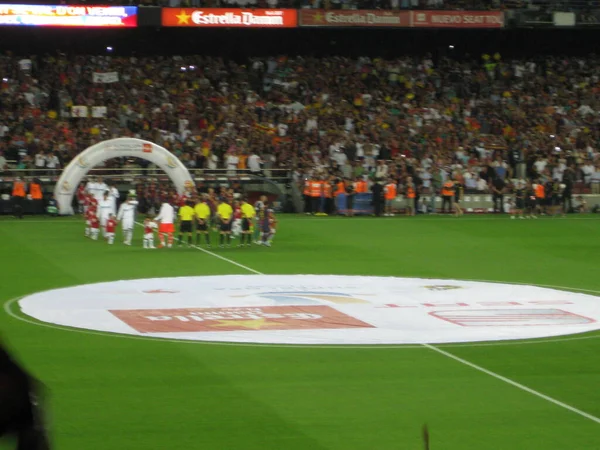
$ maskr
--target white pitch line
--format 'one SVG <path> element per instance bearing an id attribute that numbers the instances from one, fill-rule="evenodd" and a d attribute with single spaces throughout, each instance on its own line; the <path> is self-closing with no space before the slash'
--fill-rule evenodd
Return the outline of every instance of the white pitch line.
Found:
<path id="1" fill-rule="evenodd" d="M 259 275 L 264 275 L 264 274 L 251 268 L 228 258 L 222 256 L 218 254 L 195 245 L 191 244 L 191 248 L 192 247 L 205 253 L 215 257 L 219 259 L 232 264 L 245 270 L 253 273 Z M 143 223 L 135 222 L 138 225 L 143 227 Z"/>
<path id="2" fill-rule="evenodd" d="M 491 371 L 448 352 L 429 344 L 421 344 L 425 347 L 440 354 L 472 368 L 524 391 L 543 399 L 558 406 L 568 410 L 592 421 L 600 424 L 600 418 L 592 415 L 537 391 L 515 381 Z"/>

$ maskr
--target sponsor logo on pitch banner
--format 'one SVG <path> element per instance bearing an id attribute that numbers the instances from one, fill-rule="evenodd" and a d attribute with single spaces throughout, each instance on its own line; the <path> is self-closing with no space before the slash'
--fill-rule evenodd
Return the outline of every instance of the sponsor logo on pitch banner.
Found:
<path id="1" fill-rule="evenodd" d="M 271 330 L 339 329 L 344 328 L 371 328 L 373 326 L 327 306 L 273 306 L 271 307 L 211 308 L 166 309 L 152 310 L 110 310 L 112 314 L 136 330 L 142 333 L 205 332 L 211 332 Z"/>
<path id="2" fill-rule="evenodd" d="M 514 310 L 498 309 L 496 310 L 470 310 L 438 311 L 430 312 L 430 315 L 461 326 L 470 327 L 531 326 L 553 326 L 570 325 L 589 324 L 595 322 L 594 320 L 589 318 L 558 309 L 528 309 Z"/>
<path id="3" fill-rule="evenodd" d="M 408 344 L 466 342 L 537 338 L 586 332 L 600 329 L 600 301 L 594 296 L 532 286 L 453 280 L 321 275 L 228 275 L 117 281 L 44 292 L 25 297 L 19 301 L 23 313 L 42 321 L 81 328 L 151 337 L 207 341 L 286 344 Z"/>

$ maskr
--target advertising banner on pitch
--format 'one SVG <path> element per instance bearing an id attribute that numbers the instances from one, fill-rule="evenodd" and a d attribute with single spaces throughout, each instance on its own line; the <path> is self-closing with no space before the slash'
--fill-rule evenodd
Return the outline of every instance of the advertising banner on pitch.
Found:
<path id="1" fill-rule="evenodd" d="M 303 9 L 299 11 L 299 22 L 301 27 L 410 27 L 410 12 L 404 12 L 377 10 L 327 10 Z"/>
<path id="2" fill-rule="evenodd" d="M 256 9 L 248 10 L 232 8 L 162 8 L 162 25 L 168 27 L 223 27 L 258 28 L 292 28 L 297 27 L 298 22 L 297 11 L 292 9 Z"/>
<path id="3" fill-rule="evenodd" d="M 412 27 L 447 28 L 504 28 L 504 13 L 499 11 L 412 11 Z"/>
<path id="4" fill-rule="evenodd" d="M 137 27 L 137 20 L 138 8 L 131 6 L 79 6 L 57 5 L 37 5 L 5 4 L 0 6 L 0 26 L 26 26 L 87 28 L 92 27 Z"/>

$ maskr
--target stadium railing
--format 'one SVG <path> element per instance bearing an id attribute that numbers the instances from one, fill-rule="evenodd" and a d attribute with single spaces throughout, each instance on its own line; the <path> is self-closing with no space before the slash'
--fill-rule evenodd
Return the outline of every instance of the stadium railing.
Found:
<path id="1" fill-rule="evenodd" d="M 233 180 L 251 180 L 259 176 L 267 178 L 274 181 L 282 182 L 290 179 L 290 170 L 278 168 L 266 168 L 260 173 L 253 173 L 246 169 L 188 169 L 190 173 L 197 181 L 210 180 L 222 181 Z M 97 167 L 90 170 L 87 176 L 100 176 L 116 180 L 131 181 L 141 178 L 155 177 L 168 179 L 167 174 L 157 167 L 142 168 L 140 167 L 119 167 L 115 168 L 107 167 Z M 44 183 L 55 181 L 60 177 L 63 169 L 16 169 L 10 168 L 0 173 L 0 180 L 5 182 L 10 181 L 17 177 L 27 180 L 37 178 Z"/>

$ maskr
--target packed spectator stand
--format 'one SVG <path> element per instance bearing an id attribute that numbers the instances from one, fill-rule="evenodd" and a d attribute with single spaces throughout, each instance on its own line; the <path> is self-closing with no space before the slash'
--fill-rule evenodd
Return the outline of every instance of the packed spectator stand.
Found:
<path id="1" fill-rule="evenodd" d="M 0 56 L 0 173 L 34 175 L 57 172 L 89 145 L 109 138 L 127 136 L 150 140 L 171 150 L 191 169 L 260 171 L 266 169 L 288 169 L 299 182 L 306 177 L 327 176 L 396 179 L 401 184 L 411 175 L 421 182 L 424 193 L 433 192 L 448 176 L 457 175 L 469 192 L 487 192 L 494 175 L 505 179 L 562 180 L 566 173 L 576 193 L 600 193 L 599 124 L 600 90 L 597 58 L 541 58 L 537 60 L 512 60 L 495 53 L 467 61 L 408 57 L 391 60 L 363 58 L 292 58 L 283 56 L 237 62 L 199 56 L 163 57 L 67 56 L 60 54 L 28 57 Z M 94 73 L 118 73 L 118 82 L 94 82 Z M 142 161 L 113 160 L 110 167 L 138 164 Z"/>

